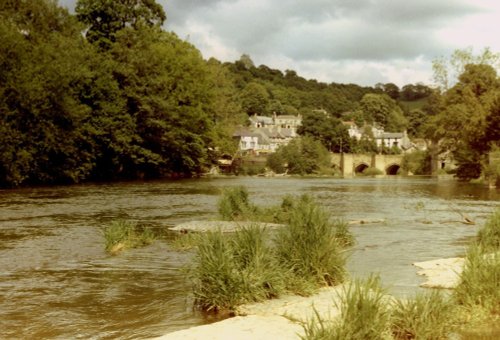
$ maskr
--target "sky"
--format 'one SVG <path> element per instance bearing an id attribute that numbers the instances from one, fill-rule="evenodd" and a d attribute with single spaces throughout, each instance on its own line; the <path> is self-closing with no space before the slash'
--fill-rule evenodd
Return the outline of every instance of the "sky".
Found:
<path id="1" fill-rule="evenodd" d="M 163 6 L 167 16 L 164 29 L 175 32 L 181 39 L 187 40 L 198 48 L 205 59 L 213 57 L 221 61 L 233 62 L 245 54 L 249 55 L 256 66 L 262 64 L 275 69 L 296 71 L 302 77 L 329 83 L 352 83 L 371 87 L 378 83 L 394 83 L 399 86 L 421 82 L 428 85 L 433 85 L 432 61 L 441 58 L 449 58 L 456 49 L 472 48 L 475 54 L 479 54 L 487 46 L 494 52 L 500 52 L 500 1 L 496 0 L 266 0 L 155 0 Z M 77 0 L 59 0 L 60 4 L 72 10 Z"/>

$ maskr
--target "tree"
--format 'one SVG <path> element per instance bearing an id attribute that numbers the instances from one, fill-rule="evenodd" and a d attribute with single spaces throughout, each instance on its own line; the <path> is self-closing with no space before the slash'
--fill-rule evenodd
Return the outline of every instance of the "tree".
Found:
<path id="1" fill-rule="evenodd" d="M 240 103 L 234 74 L 232 73 L 218 61 L 212 58 L 207 62 L 208 73 L 208 79 L 211 92 L 212 101 L 211 110 L 211 116 L 214 123 L 215 135 L 214 143 L 218 146 L 218 153 L 223 154 L 227 153 L 232 154 L 237 150 L 237 146 L 232 136 L 236 126 L 244 125 L 248 120 L 248 116 L 243 110 Z"/>
<path id="2" fill-rule="evenodd" d="M 365 94 L 360 103 L 360 107 L 363 112 L 365 120 L 368 124 L 372 124 L 376 123 L 382 127 L 387 131 L 392 132 L 399 132 L 405 129 L 407 125 L 407 122 L 400 107 L 399 107 L 395 101 L 385 94 Z"/>
<path id="3" fill-rule="evenodd" d="M 269 102 L 269 94 L 264 86 L 256 82 L 251 82 L 245 87 L 241 93 L 241 101 L 243 109 L 247 112 L 248 115 L 258 114 L 261 115 L 264 113 Z"/>
<path id="4" fill-rule="evenodd" d="M 323 167 L 328 167 L 330 164 L 330 158 L 328 152 L 320 142 L 310 137 L 294 138 L 288 145 L 280 147 L 268 163 L 272 170 L 279 173 L 283 171 L 282 167 L 284 164 L 280 162 L 285 162 L 289 174 L 298 174 L 302 175 L 315 173 Z"/>
<path id="5" fill-rule="evenodd" d="M 111 43 L 115 42 L 117 32 L 127 27 L 131 27 L 135 29 L 144 26 L 153 26 L 160 27 L 166 19 L 166 15 L 161 5 L 157 4 L 155 0 L 116 0 L 112 1 L 106 0 L 78 0 L 76 6 L 75 10 L 78 20 L 87 25 L 86 37 L 91 42 L 96 44 L 103 49 L 108 49 Z"/>
<path id="6" fill-rule="evenodd" d="M 411 84 L 404 85 L 400 93 L 401 100 L 402 99 L 406 101 L 413 101 L 428 97 L 432 94 L 432 89 L 425 85 L 420 83 L 419 83 L 415 85 Z"/>
<path id="7" fill-rule="evenodd" d="M 398 86 L 393 83 L 388 83 L 384 84 L 378 83 L 376 86 L 376 88 L 381 90 L 382 92 L 386 94 L 393 99 L 396 100 L 400 97 L 400 90 Z"/>
<path id="8" fill-rule="evenodd" d="M 347 128 L 340 120 L 320 111 L 312 111 L 304 115 L 301 126 L 298 128 L 297 133 L 304 136 L 308 136 L 320 141 L 327 150 L 334 152 L 349 152 L 349 140 L 350 140 Z"/>
<path id="9" fill-rule="evenodd" d="M 116 41 L 109 53 L 119 64 L 115 72 L 115 76 L 125 97 L 128 111 L 135 123 L 140 153 L 130 168 L 149 177 L 156 177 L 171 173 L 189 174 L 200 172 L 209 161 L 208 148 L 213 146 L 213 119 L 211 119 L 213 94 L 210 90 L 209 72 L 200 52 L 187 42 L 182 41 L 173 34 L 160 31 L 155 28 L 145 28 L 138 29 L 125 28 L 117 34 Z"/>
<path id="10" fill-rule="evenodd" d="M 2 17 L 9 16 L 10 20 L 2 21 L 0 28 L 1 41 L 0 56 L 2 67 L 0 79 L 0 122 L 2 133 L 0 137 L 0 181 L 3 186 L 12 185 L 69 182 L 77 182 L 87 178 L 92 170 L 94 162 L 94 147 L 93 136 L 95 132 L 88 123 L 90 111 L 88 106 L 80 100 L 82 92 L 92 76 L 91 64 L 94 57 L 93 51 L 88 49 L 79 32 L 81 28 L 71 16 L 52 1 L 37 0 L 32 2 L 8 2 L 15 7 L 3 6 Z M 8 16 L 13 7 L 20 12 Z"/>
<path id="11" fill-rule="evenodd" d="M 434 81 L 439 86 L 442 91 L 446 91 L 457 82 L 460 75 L 463 74 L 467 65 L 474 64 L 488 65 L 498 70 L 500 66 L 500 54 L 492 52 L 489 48 L 485 48 L 479 55 L 474 55 L 472 48 L 455 50 L 451 57 L 448 59 L 444 58 L 440 58 L 433 61 Z"/>
<path id="12" fill-rule="evenodd" d="M 498 143 L 499 136 L 490 136 L 488 128 L 490 122 L 495 121 L 495 107 L 500 94 L 500 84 L 495 70 L 492 66 L 485 64 L 469 64 L 464 67 L 464 72 L 460 75 L 457 83 L 444 94 L 444 107 L 442 111 L 437 117 L 438 128 L 436 132 L 443 140 L 441 145 L 452 152 L 458 165 L 457 177 L 465 180 L 480 177 L 482 165 L 486 162 L 485 158 L 493 143 Z"/>

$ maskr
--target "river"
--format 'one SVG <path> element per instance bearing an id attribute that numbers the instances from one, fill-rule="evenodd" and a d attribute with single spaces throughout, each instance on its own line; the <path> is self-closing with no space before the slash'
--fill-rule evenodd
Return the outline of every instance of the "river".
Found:
<path id="1" fill-rule="evenodd" d="M 480 185 L 461 183 L 448 179 L 388 177 L 384 178 L 322 179 L 233 177 L 231 178 L 98 184 L 9 190 L 0 190 L 0 338 L 15 339 L 89 339 L 132 339 L 154 337 L 176 330 L 214 321 L 193 309 L 189 284 L 182 269 L 190 260 L 191 253 L 173 251 L 171 247 L 172 234 L 168 228 L 182 222 L 215 218 L 218 196 L 222 188 L 240 185 L 247 187 L 254 202 L 261 205 L 280 203 L 282 195 L 307 193 L 316 198 L 332 215 L 348 220 L 369 220 L 384 219 L 384 223 L 353 225 L 351 229 L 357 240 L 348 261 L 348 269 L 353 277 L 364 277 L 373 272 L 380 274 L 383 283 L 392 294 L 402 296 L 414 294 L 423 280 L 411 263 L 463 254 L 467 243 L 476 233 L 477 229 L 499 204 L 500 191 L 488 189 Z M 151 245 L 140 249 L 129 250 L 117 256 L 109 256 L 104 251 L 103 226 L 115 219 L 133 220 L 153 228 L 160 238 Z M 478 224 L 473 226 L 460 223 L 460 213 L 465 214 Z"/>

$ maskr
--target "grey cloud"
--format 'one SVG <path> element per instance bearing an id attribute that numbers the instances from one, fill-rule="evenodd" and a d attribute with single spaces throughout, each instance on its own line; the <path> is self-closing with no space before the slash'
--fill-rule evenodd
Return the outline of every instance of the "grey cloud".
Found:
<path id="1" fill-rule="evenodd" d="M 370 60 L 383 60 L 412 57 L 427 53 L 442 54 L 448 47 L 436 41 L 431 30 L 444 25 L 454 18 L 459 18 L 477 9 L 460 1 L 445 1 L 423 0 L 411 2 L 388 0 L 329 1 L 325 0 L 316 0 L 305 2 L 294 0 L 279 1 L 267 1 L 265 8 L 242 6 L 242 1 L 235 1 L 217 6 L 198 11 L 191 12 L 190 17 L 211 27 L 211 32 L 227 45 L 252 54 L 262 54 L 274 50 L 280 52 L 293 59 L 319 59 L 328 58 Z"/>

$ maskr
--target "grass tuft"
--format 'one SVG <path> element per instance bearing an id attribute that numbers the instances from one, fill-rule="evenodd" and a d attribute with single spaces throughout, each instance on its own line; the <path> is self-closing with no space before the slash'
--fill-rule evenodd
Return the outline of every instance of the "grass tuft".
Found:
<path id="1" fill-rule="evenodd" d="M 310 280 L 316 285 L 334 285 L 343 282 L 346 276 L 345 265 L 345 259 L 336 238 L 336 228 L 329 220 L 329 215 L 308 196 L 303 196 L 291 212 L 289 224 L 277 232 L 276 250 L 279 261 L 283 266 L 291 271 L 298 277 Z"/>
<path id="2" fill-rule="evenodd" d="M 403 340 L 412 339 L 420 340 L 429 339 L 446 339 L 449 334 L 453 331 L 455 325 L 454 314 L 454 305 L 450 299 L 446 297 L 438 291 L 434 290 L 424 293 L 418 293 L 413 299 L 403 300 L 397 300 L 394 302 L 391 319 L 391 328 L 394 338 Z"/>
<path id="3" fill-rule="evenodd" d="M 466 258 L 465 266 L 460 278 L 460 283 L 456 288 L 454 294 L 458 304 L 470 308 L 479 307 L 487 309 L 492 313 L 500 316 L 500 252 L 492 253 L 485 253 L 481 246 L 475 245 L 469 249 Z"/>
<path id="4" fill-rule="evenodd" d="M 341 312 L 340 316 L 331 322 L 326 322 L 317 316 L 317 320 L 308 323 L 304 326 L 305 334 L 305 339 L 314 340 L 326 339 L 333 340 L 382 339 L 390 338 L 388 333 L 390 318 L 390 313 L 384 292 L 380 285 L 380 281 L 378 277 L 373 276 L 363 281 L 358 280 L 353 281 L 345 287 L 340 301 L 338 306 Z"/>
<path id="5" fill-rule="evenodd" d="M 155 236 L 151 229 L 139 227 L 135 222 L 127 221 L 114 221 L 104 228 L 105 246 L 106 251 L 111 254 L 116 254 L 121 251 L 126 249 L 135 248 L 151 244 L 154 240 Z"/>
<path id="6" fill-rule="evenodd" d="M 483 227 L 479 230 L 478 235 L 478 245 L 483 248 L 486 252 L 491 250 L 494 251 L 500 251 L 500 209 L 497 209 L 488 219 Z"/>
<path id="7" fill-rule="evenodd" d="M 171 244 L 174 250 L 179 251 L 187 251 L 192 250 L 192 249 L 197 247 L 202 241 L 202 235 L 199 233 L 193 232 L 190 232 L 186 233 L 181 233 L 177 235 L 176 236 L 173 240 Z"/>
<path id="8" fill-rule="evenodd" d="M 250 302 L 258 301 L 279 296 L 285 290 L 285 275 L 278 265 L 272 253 L 272 249 L 267 243 L 269 236 L 266 230 L 257 226 L 241 229 L 232 235 L 224 234 L 220 231 L 208 233 L 202 236 L 202 240 L 198 246 L 198 252 L 196 256 L 196 264 L 192 272 L 194 287 L 195 304 L 202 309 L 208 311 L 214 311 L 233 310 L 236 306 Z"/>
<path id="9" fill-rule="evenodd" d="M 234 221 L 239 221 L 247 219 L 251 216 L 255 215 L 256 207 L 251 204 L 249 200 L 249 196 L 248 192 L 246 188 L 242 186 L 231 188 L 224 190 L 221 198 L 218 203 L 218 210 L 219 214 L 223 220 Z"/>

